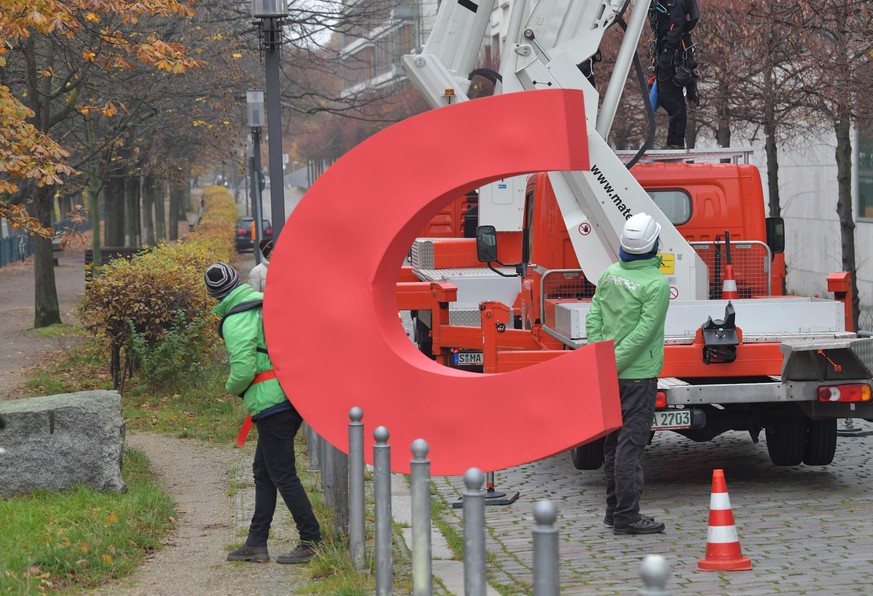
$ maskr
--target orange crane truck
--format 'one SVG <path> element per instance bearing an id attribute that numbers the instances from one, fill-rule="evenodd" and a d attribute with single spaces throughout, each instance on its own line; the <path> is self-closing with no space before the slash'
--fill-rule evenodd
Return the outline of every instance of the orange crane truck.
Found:
<path id="1" fill-rule="evenodd" d="M 558 357 L 587 343 L 585 318 L 599 273 L 617 259 L 618 238 L 625 220 L 635 213 L 647 212 L 660 223 L 662 271 L 671 284 L 671 301 L 666 321 L 665 364 L 659 380 L 658 406 L 651 430 L 677 432 L 695 441 L 707 441 L 729 430 L 748 431 L 755 443 L 764 430 L 771 461 L 776 465 L 826 465 L 835 457 L 838 418 L 873 418 L 873 338 L 859 338 L 851 327 L 851 284 L 847 273 L 832 273 L 827 280 L 834 299 L 784 296 L 784 225 L 780 218 L 766 218 L 760 176 L 743 151 L 729 157 L 716 151 L 665 151 L 654 164 L 628 162 L 605 143 L 648 10 L 633 10 L 603 99 L 576 67 L 598 49 L 604 29 L 623 19 L 629 0 L 539 0 L 531 10 L 522 0 L 513 4 L 501 66 L 500 93 L 555 87 L 582 89 L 585 99 L 591 171 L 536 173 L 480 189 L 476 239 L 417 240 L 397 284 L 398 309 L 414 311 L 414 339 L 422 351 L 446 365 L 489 373 L 507 372 Z M 465 86 L 493 1 L 443 2 L 433 32 L 421 53 L 403 58 L 407 73 L 434 108 L 466 99 Z M 579 469 L 596 469 L 602 464 L 602 446 L 598 441 L 572 449 L 573 462 Z M 731 158 L 732 163 L 687 163 L 704 158 Z"/>

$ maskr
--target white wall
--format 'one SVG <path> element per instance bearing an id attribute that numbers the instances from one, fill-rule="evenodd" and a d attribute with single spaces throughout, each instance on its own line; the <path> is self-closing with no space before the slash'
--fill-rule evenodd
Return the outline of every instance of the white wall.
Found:
<path id="1" fill-rule="evenodd" d="M 806 133 L 803 138 L 779 144 L 779 180 L 782 212 L 786 225 L 786 258 L 789 290 L 804 295 L 827 295 L 826 275 L 841 270 L 841 242 L 838 216 L 836 212 L 837 190 L 834 134 L 826 129 Z M 857 200 L 854 198 L 854 211 L 856 215 L 855 244 L 859 292 L 862 309 L 873 310 L 873 220 L 857 220 Z M 756 165 L 760 167 L 766 195 L 766 158 L 762 150 L 755 153 Z M 857 197 L 857 181 L 854 186 Z"/>

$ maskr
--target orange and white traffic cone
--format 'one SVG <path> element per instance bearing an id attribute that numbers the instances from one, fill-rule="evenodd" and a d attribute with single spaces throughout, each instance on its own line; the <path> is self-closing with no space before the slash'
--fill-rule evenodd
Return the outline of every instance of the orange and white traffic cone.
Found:
<path id="1" fill-rule="evenodd" d="M 717 468 L 713 473 L 707 542 L 705 558 L 698 561 L 698 571 L 715 571 L 748 570 L 753 569 L 749 557 L 743 557 L 735 525 L 725 481 L 723 470 Z"/>

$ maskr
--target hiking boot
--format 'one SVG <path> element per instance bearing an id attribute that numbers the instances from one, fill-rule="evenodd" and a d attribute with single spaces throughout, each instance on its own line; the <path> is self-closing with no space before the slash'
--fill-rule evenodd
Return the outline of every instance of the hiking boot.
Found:
<path id="1" fill-rule="evenodd" d="M 614 528 L 613 516 L 607 513 L 603 519 L 603 525 L 608 528 Z M 651 520 L 654 518 L 645 515 L 641 515 L 641 517 Z"/>
<path id="2" fill-rule="evenodd" d="M 244 545 L 228 553 L 226 561 L 270 562 L 270 558 L 267 546 L 254 546 Z"/>
<path id="3" fill-rule="evenodd" d="M 663 146 L 663 149 L 668 150 L 685 150 L 685 146 L 684 145 L 672 144 L 668 144 Z"/>
<path id="4" fill-rule="evenodd" d="M 316 555 L 316 545 L 304 543 L 300 543 L 294 550 L 287 554 L 278 556 L 275 562 L 282 564 L 299 564 L 308 562 Z"/>
<path id="5" fill-rule="evenodd" d="M 638 520 L 630 524 L 623 526 L 614 526 L 613 531 L 615 535 L 632 534 L 653 534 L 662 532 L 666 529 L 664 523 L 656 521 L 651 517 L 642 515 Z"/>

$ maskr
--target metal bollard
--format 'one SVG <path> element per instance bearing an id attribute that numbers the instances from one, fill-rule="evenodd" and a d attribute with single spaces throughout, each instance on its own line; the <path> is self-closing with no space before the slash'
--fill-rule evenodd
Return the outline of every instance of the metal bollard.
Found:
<path id="1" fill-rule="evenodd" d="M 393 594 L 393 543 L 392 520 L 390 446 L 387 442 L 389 437 L 389 430 L 383 426 L 379 426 L 374 432 L 374 436 L 376 443 L 373 448 L 374 452 L 374 487 L 375 521 L 376 593 L 379 596 L 389 596 Z"/>
<path id="2" fill-rule="evenodd" d="M 430 462 L 426 457 L 430 448 L 424 439 L 416 439 L 411 446 L 413 457 L 410 464 L 411 486 L 412 548 L 412 565 L 413 595 L 418 596 L 432 596 L 431 528 Z"/>
<path id="3" fill-rule="evenodd" d="M 333 483 L 334 523 L 334 528 L 337 535 L 347 537 L 349 533 L 349 480 L 348 455 L 335 447 L 332 447 L 332 456 L 334 459 L 333 469 L 334 473 Z"/>
<path id="4" fill-rule="evenodd" d="M 533 567 L 534 583 L 533 592 L 535 596 L 557 596 L 559 592 L 560 581 L 559 576 L 559 552 L 558 531 L 554 526 L 557 516 L 557 508 L 550 500 L 543 500 L 536 503 L 534 507 L 534 517 L 537 524 L 533 531 Z"/>
<path id="5" fill-rule="evenodd" d="M 333 446 L 327 441 L 322 438 L 319 442 L 321 446 L 320 458 L 321 468 L 321 473 L 324 502 L 325 506 L 330 507 L 334 506 L 334 498 L 335 494 L 334 483 L 335 478 L 334 461 L 332 454 Z"/>
<path id="6" fill-rule="evenodd" d="M 365 562 L 365 505 L 364 482 L 364 426 L 362 422 L 363 412 L 360 407 L 352 407 L 349 413 L 349 451 L 348 455 L 349 541 L 351 559 L 355 569 L 359 570 L 363 569 Z"/>
<path id="7" fill-rule="evenodd" d="M 309 468 L 312 470 L 316 470 L 320 469 L 319 459 L 320 461 L 321 443 L 319 435 L 307 423 L 306 427 L 307 445 L 309 457 Z"/>
<path id="8" fill-rule="evenodd" d="M 487 588 L 486 571 L 485 522 L 485 494 L 481 491 L 485 480 L 484 472 L 475 467 L 467 470 L 463 478 L 466 488 L 463 494 L 464 567 L 464 574 L 465 596 L 485 596 Z"/>
<path id="9" fill-rule="evenodd" d="M 672 593 L 666 589 L 666 584 L 670 574 L 670 565 L 662 555 L 647 555 L 641 564 L 640 573 L 645 587 L 637 593 L 641 596 L 668 596 Z"/>

